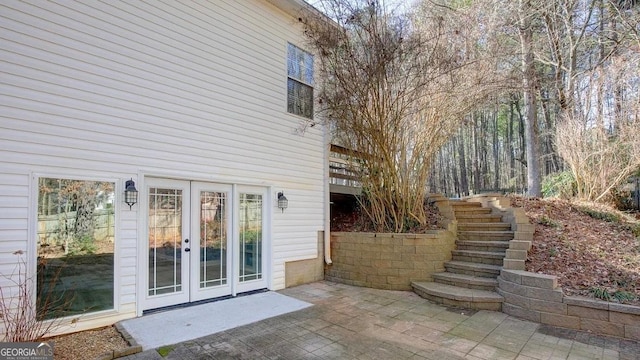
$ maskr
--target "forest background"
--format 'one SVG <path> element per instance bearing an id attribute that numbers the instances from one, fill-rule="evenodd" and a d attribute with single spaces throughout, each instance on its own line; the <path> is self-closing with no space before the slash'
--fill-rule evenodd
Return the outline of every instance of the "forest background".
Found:
<path id="1" fill-rule="evenodd" d="M 302 18 L 310 45 L 319 56 L 318 112 L 333 131 L 335 142 L 358 152 L 357 166 L 364 191 L 365 210 L 380 229 L 398 231 L 422 220 L 418 203 L 412 204 L 409 199 L 423 199 L 424 192 L 442 193 L 454 198 L 490 190 L 538 196 L 558 196 L 588 201 L 617 202 L 620 208 L 633 207 L 633 188 L 624 185 L 637 178 L 640 165 L 640 6 L 636 0 L 421 0 L 414 3 L 352 0 L 318 0 L 313 4 L 340 26 L 334 26 L 310 17 Z"/>

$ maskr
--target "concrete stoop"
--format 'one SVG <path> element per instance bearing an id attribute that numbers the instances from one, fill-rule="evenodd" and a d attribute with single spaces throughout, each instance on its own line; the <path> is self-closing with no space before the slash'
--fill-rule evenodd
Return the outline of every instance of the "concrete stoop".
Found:
<path id="1" fill-rule="evenodd" d="M 457 220 L 458 236 L 456 243 L 457 250 L 452 251 L 452 260 L 444 263 L 445 272 L 432 274 L 432 281 L 416 281 L 411 284 L 414 291 L 422 297 L 439 304 L 479 310 L 490 310 L 501 311 L 504 298 L 496 292 L 498 285 L 496 279 L 500 274 L 506 253 L 515 234 L 510 223 L 502 222 L 502 216 L 493 214 L 490 208 L 484 207 L 479 202 L 455 201 L 449 201 Z"/>

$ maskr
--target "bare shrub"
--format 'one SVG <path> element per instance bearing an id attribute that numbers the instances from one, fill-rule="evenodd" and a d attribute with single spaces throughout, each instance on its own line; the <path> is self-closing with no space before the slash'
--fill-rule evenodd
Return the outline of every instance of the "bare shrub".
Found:
<path id="1" fill-rule="evenodd" d="M 488 94 L 495 80 L 492 76 L 492 67 L 485 57 L 477 33 L 471 33 L 472 13 L 441 6 L 424 6 L 416 8 L 408 16 L 384 7 L 378 2 L 349 0 L 325 0 L 320 5 L 337 24 L 321 17 L 308 16 L 302 19 L 310 45 L 318 55 L 319 89 L 319 113 L 330 128 L 335 130 L 334 141 L 357 152 L 357 166 L 353 166 L 363 187 L 362 208 L 375 225 L 377 231 L 401 232 L 427 223 L 424 202 L 430 168 L 434 155 L 458 128 L 465 114 Z"/>
<path id="2" fill-rule="evenodd" d="M 608 65 L 593 72 L 582 80 L 583 87 L 579 93 L 580 110 L 565 116 L 562 122 L 557 125 L 556 140 L 559 153 L 569 166 L 576 182 L 577 197 L 582 200 L 600 201 L 609 200 L 612 191 L 640 168 L 640 98 L 638 94 L 640 77 L 637 71 L 640 63 L 636 54 L 614 58 Z"/>
<path id="3" fill-rule="evenodd" d="M 27 264 L 23 257 L 23 251 L 17 251 L 13 254 L 19 257 L 14 273 L 4 277 L 14 286 L 0 287 L 0 322 L 4 331 L 4 342 L 30 342 L 40 340 L 60 327 L 62 323 L 62 318 L 56 318 L 48 320 L 52 315 L 61 314 L 73 300 L 65 297 L 56 297 L 52 289 L 59 279 L 59 272 L 50 278 L 46 284 L 36 284 L 37 275 L 29 276 L 27 269 Z M 51 289 L 38 292 L 37 289 Z M 7 291 L 15 288 L 15 292 Z M 72 323 L 78 320 L 71 320 Z"/>

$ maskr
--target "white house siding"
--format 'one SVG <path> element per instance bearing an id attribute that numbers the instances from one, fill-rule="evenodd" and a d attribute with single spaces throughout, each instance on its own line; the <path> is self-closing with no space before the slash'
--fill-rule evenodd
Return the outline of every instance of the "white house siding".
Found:
<path id="1" fill-rule="evenodd" d="M 272 214 L 272 289 L 284 288 L 284 262 L 316 257 L 317 233 L 323 226 L 323 204 L 324 146 L 321 130 L 314 128 L 299 134 L 301 118 L 286 113 L 286 47 L 288 41 L 304 48 L 297 20 L 267 2 L 255 0 L 177 1 L 32 1 L 1 1 L 0 6 L 0 274 L 9 274 L 15 269 L 15 250 L 23 250 L 30 262 L 35 259 L 35 206 L 37 194 L 34 178 L 39 175 L 111 180 L 117 183 L 116 231 L 117 287 L 116 313 L 82 320 L 75 331 L 136 315 L 138 205 L 131 210 L 121 202 L 124 181 L 132 177 L 140 185 L 141 174 L 207 181 L 272 186 L 273 193 L 284 189 L 290 207 L 283 213 L 275 208 Z"/>

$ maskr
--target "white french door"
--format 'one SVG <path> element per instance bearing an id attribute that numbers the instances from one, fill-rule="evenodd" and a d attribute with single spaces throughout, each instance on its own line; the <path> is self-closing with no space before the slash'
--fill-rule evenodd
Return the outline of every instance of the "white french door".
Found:
<path id="1" fill-rule="evenodd" d="M 265 201 L 266 189 L 260 188 L 178 180 L 147 178 L 145 186 L 147 194 L 147 228 L 146 267 L 147 271 L 143 309 L 150 309 L 203 300 L 249 291 L 266 288 L 265 247 Z"/>
<path id="2" fill-rule="evenodd" d="M 230 277 L 232 273 L 231 262 L 228 255 L 232 252 L 231 238 L 233 233 L 231 225 L 232 215 L 232 186 L 193 182 L 191 182 L 191 234 L 190 257 L 191 268 L 190 275 L 190 301 L 197 301 L 231 294 L 231 284 Z"/>
<path id="3" fill-rule="evenodd" d="M 236 219 L 234 226 L 236 230 L 233 238 L 234 250 L 233 259 L 234 267 L 235 291 L 238 293 L 250 291 L 267 287 L 265 259 L 265 247 L 266 219 L 265 207 L 266 193 L 264 188 L 237 186 L 236 191 L 235 209 Z"/>

